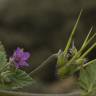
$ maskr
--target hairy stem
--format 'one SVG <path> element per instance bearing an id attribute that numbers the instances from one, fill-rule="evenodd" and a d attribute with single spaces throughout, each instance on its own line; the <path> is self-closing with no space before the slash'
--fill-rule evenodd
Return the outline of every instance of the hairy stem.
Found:
<path id="1" fill-rule="evenodd" d="M 33 76 L 32 75 L 40 70 L 46 65 L 48 64 L 53 60 L 58 58 L 58 54 L 54 54 L 49 57 L 42 63 L 35 69 L 31 72 L 30 71 L 29 75 Z"/>

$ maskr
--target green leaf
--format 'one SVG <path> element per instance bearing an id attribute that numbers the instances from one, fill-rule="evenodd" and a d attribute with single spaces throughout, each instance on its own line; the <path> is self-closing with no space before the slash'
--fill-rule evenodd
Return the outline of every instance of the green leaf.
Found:
<path id="1" fill-rule="evenodd" d="M 0 52 L 5 52 L 5 49 L 2 43 L 1 42 L 0 40 Z"/>
<path id="2" fill-rule="evenodd" d="M 80 76 L 80 85 L 82 89 L 84 91 L 84 95 L 85 94 L 90 94 L 90 96 L 96 96 L 94 95 L 96 92 L 96 62 L 95 60 L 92 64 L 88 65 L 85 69 L 81 69 Z M 87 95 L 85 95 L 85 96 L 86 96 Z"/>
<path id="3" fill-rule="evenodd" d="M 5 52 L 0 51 L 0 72 L 5 70 L 6 68 L 7 70 L 7 60 Z"/>
<path id="4" fill-rule="evenodd" d="M 22 87 L 30 85 L 33 81 L 33 79 L 25 72 L 21 70 L 17 69 L 14 73 L 10 73 L 7 78 L 8 80 L 9 81 L 5 80 L 7 81 L 2 83 L 1 81 L 0 84 L 0 89 L 8 89 L 12 90 L 13 89 L 22 88 Z"/>
<path id="5" fill-rule="evenodd" d="M 9 89 L 7 90 L 12 89 L 14 89 L 21 88 L 28 85 L 32 83 L 33 79 L 25 72 L 21 70 L 17 69 L 14 69 L 14 71 L 12 70 L 11 69 L 10 65 L 12 65 L 11 62 L 7 62 L 7 58 L 6 53 L 4 47 L 0 41 L 0 89 Z"/>
<path id="6" fill-rule="evenodd" d="M 5 49 L 2 43 L 0 41 L 0 73 L 3 69 L 4 72 L 4 69 L 7 69 L 7 58 L 6 54 Z"/>

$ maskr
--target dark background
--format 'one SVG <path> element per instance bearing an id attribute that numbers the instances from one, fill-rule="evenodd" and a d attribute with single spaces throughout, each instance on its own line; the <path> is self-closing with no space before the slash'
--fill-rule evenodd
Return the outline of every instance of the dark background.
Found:
<path id="1" fill-rule="evenodd" d="M 49 56 L 54 53 L 58 52 L 59 49 L 64 49 L 65 46 L 71 31 L 74 25 L 81 8 L 84 10 L 75 35 L 75 43 L 77 47 L 78 48 L 79 48 L 83 41 L 91 26 L 93 25 L 94 27 L 93 33 L 95 33 L 96 31 L 95 24 L 96 26 L 96 0 L 0 0 L 0 39 L 3 43 L 9 56 L 11 56 L 14 50 L 18 47 L 23 47 L 23 48 L 31 53 L 31 57 L 30 59 L 31 63 L 30 67 L 31 66 L 27 71 L 29 72 L 37 66 L 44 60 Z M 50 80 L 48 81 L 53 80 L 54 76 L 51 74 L 55 73 L 53 72 L 51 67 L 49 67 L 49 70 L 43 71 L 47 74 L 40 75 L 45 81 Z M 89 56 L 89 58 L 95 58 L 95 56 L 96 50 L 94 49 Z M 48 72 L 50 71 L 51 73 L 49 74 Z M 94 42 L 96 39 L 93 41 Z"/>

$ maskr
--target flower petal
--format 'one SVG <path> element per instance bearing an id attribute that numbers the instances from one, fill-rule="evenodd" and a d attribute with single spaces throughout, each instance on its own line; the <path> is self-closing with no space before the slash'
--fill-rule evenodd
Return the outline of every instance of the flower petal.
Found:
<path id="1" fill-rule="evenodd" d="M 15 57 L 19 56 L 20 58 L 22 56 L 23 52 L 20 48 L 17 48 L 13 55 Z"/>
<path id="2" fill-rule="evenodd" d="M 24 52 L 22 58 L 22 60 L 26 60 L 30 57 L 30 53 L 28 52 Z"/>
<path id="3" fill-rule="evenodd" d="M 20 61 L 22 62 L 19 62 L 20 67 L 28 66 L 30 65 L 26 62 L 24 61 Z"/>
<path id="4" fill-rule="evenodd" d="M 24 67 L 25 66 L 29 66 L 29 65 L 27 62 L 23 62 Z"/>

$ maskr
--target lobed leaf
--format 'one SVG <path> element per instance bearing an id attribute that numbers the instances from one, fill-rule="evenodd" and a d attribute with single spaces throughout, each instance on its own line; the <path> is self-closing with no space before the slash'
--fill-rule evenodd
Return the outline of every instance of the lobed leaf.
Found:
<path id="1" fill-rule="evenodd" d="M 96 92 L 96 61 L 93 61 L 95 62 L 91 62 L 93 63 L 89 65 L 84 69 L 81 69 L 80 74 L 80 86 L 84 92 L 84 94 L 91 94 L 89 95 L 92 96 L 96 96 L 92 94 Z M 85 96 L 86 96 L 87 95 L 85 95 Z"/>
<path id="2" fill-rule="evenodd" d="M 8 89 L 12 90 L 13 89 L 22 88 L 22 87 L 30 85 L 33 81 L 33 79 L 25 72 L 21 70 L 17 69 L 14 73 L 10 74 L 8 77 L 10 81 L 11 82 L 8 82 L 0 83 L 0 89 Z"/>

